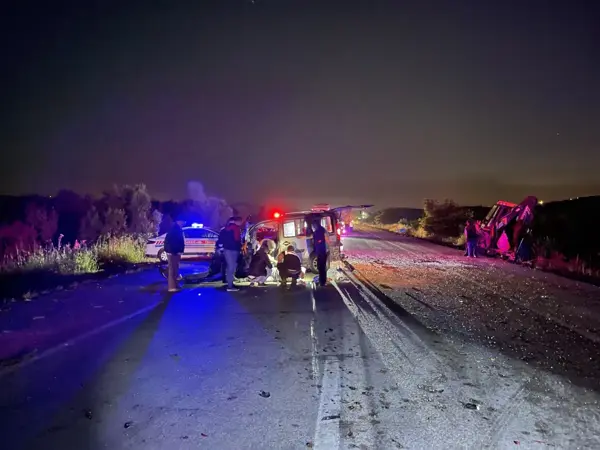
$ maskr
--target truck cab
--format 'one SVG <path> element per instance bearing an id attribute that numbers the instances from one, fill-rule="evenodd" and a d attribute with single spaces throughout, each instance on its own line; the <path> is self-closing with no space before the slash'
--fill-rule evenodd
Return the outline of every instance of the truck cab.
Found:
<path id="1" fill-rule="evenodd" d="M 481 237 L 478 245 L 489 254 L 499 254 L 504 255 L 515 250 L 523 233 L 533 220 L 534 211 L 538 201 L 535 196 L 528 196 L 519 204 L 503 201 L 498 201 L 490 210 L 486 217 L 481 224 Z"/>

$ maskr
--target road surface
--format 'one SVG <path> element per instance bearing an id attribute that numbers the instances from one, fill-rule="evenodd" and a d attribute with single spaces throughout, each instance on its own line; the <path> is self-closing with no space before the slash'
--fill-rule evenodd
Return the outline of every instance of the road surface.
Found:
<path id="1" fill-rule="evenodd" d="M 0 316 L 0 346 L 9 342 L 26 357 L 0 371 L 0 431 L 5 449 L 307 449 L 362 449 L 557 448 L 600 448 L 600 410 L 598 406 L 598 322 L 594 302 L 600 301 L 599 289 L 486 259 L 466 262 L 457 251 L 383 233 L 371 233 L 344 239 L 353 271 L 329 289 L 283 292 L 275 287 L 247 289 L 231 294 L 213 286 L 193 285 L 169 297 L 156 270 L 128 275 L 35 299 Z M 67 345 L 59 345 L 70 334 L 54 331 L 53 322 L 66 322 L 73 337 Z M 37 316 L 24 319 L 38 301 Z"/>

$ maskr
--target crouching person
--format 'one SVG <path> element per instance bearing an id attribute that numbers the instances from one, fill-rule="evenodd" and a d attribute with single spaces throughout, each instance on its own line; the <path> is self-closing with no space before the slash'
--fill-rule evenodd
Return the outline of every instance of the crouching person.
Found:
<path id="1" fill-rule="evenodd" d="M 294 248 L 291 244 L 281 256 L 280 254 L 280 261 L 277 266 L 281 279 L 281 287 L 285 287 L 287 283 L 287 279 L 291 277 L 291 285 L 296 287 L 298 279 L 302 273 L 301 260 L 295 252 Z"/>
<path id="2" fill-rule="evenodd" d="M 180 278 L 179 273 L 179 269 L 181 257 L 185 250 L 185 240 L 182 228 L 185 222 L 182 218 L 177 218 L 175 222 L 165 237 L 164 249 L 167 254 L 168 260 L 168 292 L 177 292 L 179 289 L 178 281 Z"/>
<path id="3" fill-rule="evenodd" d="M 272 264 L 269 255 L 269 243 L 265 240 L 253 256 L 250 264 L 249 277 L 252 281 L 250 285 L 253 286 L 257 284 L 264 285 L 272 270 L 273 265 Z"/>

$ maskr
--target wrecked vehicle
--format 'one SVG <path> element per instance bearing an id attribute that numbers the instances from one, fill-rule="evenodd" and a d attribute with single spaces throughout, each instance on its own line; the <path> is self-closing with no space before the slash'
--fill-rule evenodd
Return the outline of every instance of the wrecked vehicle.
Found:
<path id="1" fill-rule="evenodd" d="M 514 259 L 527 234 L 531 227 L 534 215 L 535 208 L 538 203 L 538 199 L 532 195 L 524 199 L 521 203 L 517 204 L 504 201 L 498 201 L 490 210 L 485 219 L 481 222 L 480 233 L 480 239 L 477 246 L 491 256 L 499 255 L 506 258 Z"/>
<path id="2" fill-rule="evenodd" d="M 343 250 L 341 219 L 341 210 L 370 207 L 372 205 L 346 206 L 331 209 L 328 204 L 319 204 L 307 211 L 287 212 L 274 212 L 272 219 L 261 221 L 251 226 L 244 235 L 244 258 L 247 268 L 253 255 L 264 239 L 270 239 L 276 244 L 272 256 L 276 257 L 290 245 L 294 247 L 302 262 L 302 266 L 312 273 L 318 273 L 316 256 L 312 239 L 312 230 L 310 226 L 315 220 L 319 221 L 328 233 L 329 243 L 329 249 L 327 263 L 327 267 L 341 263 Z"/>

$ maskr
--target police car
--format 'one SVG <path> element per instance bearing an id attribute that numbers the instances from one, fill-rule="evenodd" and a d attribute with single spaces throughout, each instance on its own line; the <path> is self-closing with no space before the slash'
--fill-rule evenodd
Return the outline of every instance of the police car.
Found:
<path id="1" fill-rule="evenodd" d="M 203 227 L 203 225 L 196 223 L 182 229 L 185 237 L 185 250 L 182 258 L 209 258 L 213 256 L 218 238 L 218 232 L 208 228 Z M 166 234 L 148 240 L 146 246 L 146 257 L 157 258 L 162 262 L 167 262 L 167 255 L 164 250 L 164 245 Z"/>

